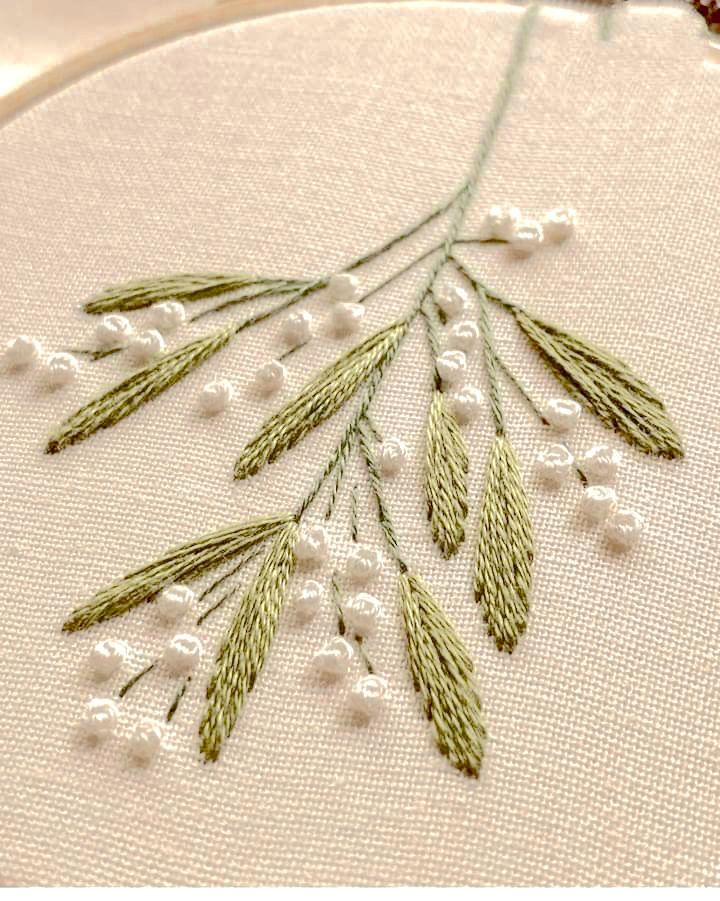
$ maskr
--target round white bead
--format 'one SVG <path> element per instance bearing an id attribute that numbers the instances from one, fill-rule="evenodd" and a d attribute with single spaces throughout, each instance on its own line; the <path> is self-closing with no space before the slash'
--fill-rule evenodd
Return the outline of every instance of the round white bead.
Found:
<path id="1" fill-rule="evenodd" d="M 509 241 L 513 239 L 517 226 L 522 218 L 522 214 L 519 208 L 506 204 L 491 206 L 487 214 L 485 222 L 488 236 L 495 239 L 505 241 Z"/>
<path id="2" fill-rule="evenodd" d="M 407 447 L 404 442 L 397 438 L 392 437 L 383 441 L 379 446 L 377 452 L 377 458 L 381 473 L 386 477 L 391 477 L 398 474 L 405 466 L 408 456 L 408 452 Z"/>
<path id="3" fill-rule="evenodd" d="M 363 719 L 368 720 L 376 716 L 382 709 L 388 693 L 388 683 L 386 679 L 380 676 L 371 674 L 361 678 L 356 682 L 348 696 L 348 704 L 353 714 Z"/>
<path id="4" fill-rule="evenodd" d="M 619 508 L 616 512 L 612 513 L 605 523 L 605 535 L 608 541 L 615 547 L 619 549 L 629 549 L 638 543 L 644 527 L 643 518 L 636 512 L 627 508 Z"/>
<path id="5" fill-rule="evenodd" d="M 168 623 L 173 623 L 178 621 L 188 613 L 195 599 L 195 594 L 191 588 L 181 584 L 171 584 L 163 589 L 157 596 L 155 603 L 158 613 L 163 620 Z"/>
<path id="6" fill-rule="evenodd" d="M 336 273 L 329 278 L 328 287 L 328 297 L 332 302 L 343 303 L 349 303 L 355 301 L 358 297 L 360 293 L 359 281 L 357 277 L 349 273 Z"/>
<path id="7" fill-rule="evenodd" d="M 449 319 L 455 318 L 462 314 L 471 301 L 466 290 L 457 286 L 452 286 L 448 288 L 438 291 L 435 298 L 438 307 L 445 315 Z"/>
<path id="8" fill-rule="evenodd" d="M 207 415 L 215 415 L 227 409 L 232 402 L 235 392 L 233 385 L 228 379 L 220 379 L 208 383 L 202 389 L 198 398 L 198 404 L 201 412 Z"/>
<path id="9" fill-rule="evenodd" d="M 566 481 L 573 467 L 574 457 L 567 447 L 555 443 L 536 456 L 536 470 L 541 478 L 548 486 L 558 488 Z"/>
<path id="10" fill-rule="evenodd" d="M 544 235 L 546 240 L 554 243 L 559 243 L 565 241 L 573 235 L 575 230 L 577 219 L 575 210 L 572 207 L 560 206 L 546 213 L 542 220 Z"/>
<path id="11" fill-rule="evenodd" d="M 467 354 L 474 352 L 479 347 L 480 337 L 480 333 L 478 325 L 473 320 L 463 320 L 453 325 L 449 333 L 447 343 L 449 348 L 462 351 Z"/>
<path id="12" fill-rule="evenodd" d="M 299 587 L 293 595 L 293 604 L 299 618 L 303 621 L 307 621 L 313 618 L 319 611 L 324 601 L 326 594 L 325 589 L 322 584 L 314 580 L 306 580 Z"/>
<path id="13" fill-rule="evenodd" d="M 581 510 L 587 519 L 593 522 L 597 523 L 606 519 L 616 510 L 618 498 L 616 493 L 612 488 L 602 485 L 592 485 L 585 488 L 581 501 Z"/>
<path id="14" fill-rule="evenodd" d="M 128 344 L 128 354 L 132 362 L 138 365 L 143 365 L 148 363 L 161 354 L 166 350 L 166 343 L 160 332 L 154 329 L 150 329 L 132 337 Z"/>
<path id="15" fill-rule="evenodd" d="M 202 657 L 203 647 L 199 638 L 190 634 L 178 634 L 173 637 L 163 652 L 163 660 L 173 675 L 182 675 L 191 672 L 197 665 Z"/>
<path id="16" fill-rule="evenodd" d="M 343 615 L 345 623 L 349 632 L 364 637 L 370 637 L 375 633 L 379 620 L 382 615 L 382 605 L 378 599 L 367 593 L 361 592 L 348 600 L 343 606 Z"/>
<path id="17" fill-rule="evenodd" d="M 9 369 L 19 369 L 27 367 L 38 360 L 42 353 L 42 346 L 38 340 L 26 335 L 20 335 L 7 343 L 3 357 L 4 366 Z"/>
<path id="18" fill-rule="evenodd" d="M 382 555 L 376 549 L 361 545 L 356 545 L 346 559 L 346 574 L 349 581 L 357 585 L 365 585 L 379 577 L 383 570 L 383 562 Z"/>
<path id="19" fill-rule="evenodd" d="M 128 742 L 129 751 L 131 755 L 140 761 L 147 762 L 156 757 L 162 746 L 163 726 L 157 721 L 150 718 L 143 718 L 135 725 Z"/>
<path id="20" fill-rule="evenodd" d="M 441 353 L 436 360 L 436 366 L 437 372 L 443 383 L 447 385 L 452 385 L 456 384 L 464 378 L 466 374 L 467 362 L 465 353 L 460 350 L 448 350 Z"/>
<path id="21" fill-rule="evenodd" d="M 256 371 L 255 378 L 255 386 L 258 392 L 263 395 L 269 395 L 275 393 L 281 389 L 285 383 L 287 376 L 287 369 L 283 364 L 276 360 L 272 360 L 264 364 Z"/>
<path id="22" fill-rule="evenodd" d="M 184 305 L 177 301 L 167 301 L 154 304 L 149 310 L 149 317 L 151 324 L 158 330 L 163 333 L 171 333 L 177 330 L 186 320 L 186 313 Z"/>
<path id="23" fill-rule="evenodd" d="M 319 651 L 313 656 L 313 665 L 317 671 L 323 675 L 334 678 L 338 678 L 347 674 L 349 667 L 354 655 L 353 647 L 344 639 L 340 637 L 334 637 Z"/>
<path id="24" fill-rule="evenodd" d="M 63 387 L 75 381 L 79 374 L 80 368 L 78 360 L 70 354 L 62 352 L 49 354 L 44 365 L 44 376 L 46 384 L 52 388 L 56 388 Z"/>
<path id="25" fill-rule="evenodd" d="M 99 642 L 94 646 L 90 656 L 90 665 L 93 675 L 100 680 L 108 679 L 118 671 L 127 657 L 129 650 L 127 643 L 121 640 L 113 639 L 107 639 Z"/>
<path id="26" fill-rule="evenodd" d="M 574 429 L 578 422 L 581 411 L 580 405 L 574 400 L 567 398 L 556 398 L 550 400 L 543 411 L 543 415 L 550 425 L 558 432 L 568 432 Z"/>
<path id="27" fill-rule="evenodd" d="M 605 445 L 599 445 L 593 447 L 581 456 L 578 465 L 590 484 L 614 484 L 622 455 L 620 451 Z"/>
<path id="28" fill-rule="evenodd" d="M 365 308 L 362 304 L 346 302 L 339 302 L 333 306 L 330 316 L 333 332 L 339 336 L 347 335 L 356 333 L 360 328 L 365 312 Z"/>
<path id="29" fill-rule="evenodd" d="M 296 346 L 306 342 L 312 337 L 313 331 L 313 317 L 308 311 L 302 310 L 291 312 L 282 323 L 281 332 L 283 339 L 292 346 Z"/>
<path id="30" fill-rule="evenodd" d="M 539 222 L 529 219 L 525 219 L 517 224 L 511 242 L 511 246 L 516 253 L 523 255 L 528 255 L 533 253 L 543 244 L 543 229 Z"/>
<path id="31" fill-rule="evenodd" d="M 96 739 L 102 739 L 107 737 L 115 731 L 119 718 L 119 709 L 114 700 L 106 698 L 93 698 L 87 705 L 80 726 L 88 737 Z"/>
<path id="32" fill-rule="evenodd" d="M 95 332 L 96 338 L 101 348 L 105 349 L 109 349 L 126 346 L 133 333 L 133 328 L 131 322 L 124 316 L 116 314 L 110 314 L 103 317 L 97 325 Z"/>
<path id="33" fill-rule="evenodd" d="M 322 525 L 302 524 L 299 535 L 295 545 L 295 555 L 298 562 L 308 567 L 321 565 L 327 559 L 329 552 L 329 538 L 327 530 Z"/>
<path id="34" fill-rule="evenodd" d="M 480 389 L 471 385 L 466 385 L 457 391 L 450 393 L 449 398 L 451 408 L 458 422 L 462 425 L 468 424 L 478 419 L 485 406 L 484 395 Z"/>

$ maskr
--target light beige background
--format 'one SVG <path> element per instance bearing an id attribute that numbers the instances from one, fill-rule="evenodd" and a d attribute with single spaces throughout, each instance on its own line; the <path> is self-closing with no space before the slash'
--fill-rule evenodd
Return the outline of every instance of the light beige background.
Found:
<path id="1" fill-rule="evenodd" d="M 470 590 L 471 545 L 452 565 L 441 562 L 428 539 L 419 484 L 428 373 L 420 335 L 404 349 L 380 398 L 377 421 L 410 444 L 413 464 L 388 493 L 406 554 L 443 600 L 476 660 L 491 736 L 482 778 L 474 783 L 453 772 L 434 749 L 407 674 L 392 572 L 378 589 L 390 614 L 371 651 L 394 688 L 386 714 L 365 731 L 348 723 L 343 691 L 320 688 L 308 671 L 309 658 L 335 627 L 328 613 L 303 630 L 287 615 L 263 675 L 220 764 L 203 767 L 196 758 L 196 726 L 202 711 L 202 677 L 192 684 L 156 766 L 144 771 L 129 765 L 121 741 L 141 714 L 163 715 L 175 687 L 158 672 L 127 696 L 119 738 L 95 753 L 78 746 L 72 728 L 93 688 L 86 674 L 87 653 L 100 636 L 124 637 L 133 644 L 135 667 L 156 654 L 168 636 L 148 608 L 88 635 L 62 636 L 58 628 L 70 608 L 104 583 L 177 541 L 253 513 L 292 508 L 343 425 L 339 416 L 253 482 L 232 484 L 231 461 L 273 408 L 248 392 L 254 369 L 277 349 L 277 324 L 257 330 L 116 429 L 51 459 L 41 453 L 49 427 L 125 369 L 121 360 L 84 369 L 82 381 L 61 395 L 47 395 L 32 378 L 1 378 L 3 673 L 0 688 L 0 876 L 6 884 L 461 883 L 716 883 L 718 862 L 718 525 L 718 277 L 714 249 L 718 202 L 710 181 L 720 115 L 717 72 L 705 66 L 701 21 L 678 6 L 659 18 L 631 8 L 615 16 L 612 41 L 600 42 L 594 14 L 545 9 L 468 225 L 472 232 L 489 202 L 508 198 L 535 214 L 560 201 L 572 202 L 582 218 L 577 241 L 519 264 L 497 248 L 464 255 L 488 281 L 550 318 L 566 323 L 625 356 L 661 391 L 687 442 L 687 459 L 679 464 L 647 460 L 627 449 L 620 485 L 623 499 L 648 517 L 648 533 L 636 554 L 618 559 L 576 522 L 577 486 L 549 496 L 531 480 L 531 459 L 547 440 L 514 399 L 508 398 L 511 433 L 532 487 L 538 550 L 532 627 L 512 659 L 498 655 L 485 636 Z M 291 274 L 330 271 L 407 225 L 453 189 L 466 170 L 508 54 L 520 11 L 513 7 L 398 4 L 292 14 L 211 31 L 120 63 L 35 107 L 1 130 L 0 333 L 36 333 L 49 348 L 73 345 L 92 331 L 78 304 L 100 285 L 145 273 L 230 266 Z M 227 416 L 207 423 L 195 414 L 196 391 L 215 374 L 236 380 L 240 400 Z M 543 399 L 558 391 L 501 317 L 496 324 L 506 354 Z M 369 306 L 367 332 L 408 306 L 421 272 L 397 283 Z M 324 335 L 292 360 L 290 391 L 344 347 Z M 491 426 L 484 420 L 472 430 L 474 518 Z M 443 233 L 440 228 L 362 276 L 369 286 Z M 585 421 L 577 445 L 616 438 Z M 368 497 L 363 498 L 365 540 L 380 544 Z M 347 524 L 343 505 L 334 532 L 336 561 L 342 557 Z M 222 617 L 202 633 L 210 656 L 222 630 Z"/>

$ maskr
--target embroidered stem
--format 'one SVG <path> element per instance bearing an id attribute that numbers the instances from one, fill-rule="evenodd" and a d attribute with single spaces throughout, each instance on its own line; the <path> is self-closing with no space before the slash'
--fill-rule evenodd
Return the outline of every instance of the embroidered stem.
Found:
<path id="1" fill-rule="evenodd" d="M 166 715 L 166 722 L 171 722 L 176 712 L 181 701 L 187 690 L 192 679 L 192 676 L 187 676 L 181 687 L 177 692 Z"/>
<path id="2" fill-rule="evenodd" d="M 157 658 L 142 670 L 130 678 L 120 689 L 118 693 L 119 698 L 123 698 L 131 689 L 132 687 L 146 675 L 154 669 L 158 662 Z"/>
<path id="3" fill-rule="evenodd" d="M 373 438 L 372 433 L 366 421 L 362 420 L 359 426 L 358 433 L 360 450 L 365 463 L 371 488 L 375 497 L 377 507 L 379 523 L 383 532 L 388 548 L 402 573 L 406 572 L 408 568 L 400 556 L 399 544 L 384 496 L 381 477 L 371 445 Z"/>
<path id="4" fill-rule="evenodd" d="M 549 423 L 539 406 L 524 385 L 510 369 L 501 357 L 496 354 L 495 359 L 498 367 L 508 381 L 516 390 L 526 403 L 529 408 L 543 425 L 548 426 Z"/>

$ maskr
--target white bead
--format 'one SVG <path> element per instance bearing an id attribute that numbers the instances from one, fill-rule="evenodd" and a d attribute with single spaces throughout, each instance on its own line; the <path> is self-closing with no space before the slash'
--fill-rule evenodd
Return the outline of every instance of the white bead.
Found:
<path id="1" fill-rule="evenodd" d="M 441 353 L 436 360 L 436 366 L 437 372 L 444 384 L 448 385 L 452 385 L 456 384 L 464 378 L 466 373 L 467 363 L 466 356 L 464 352 L 460 350 L 448 350 Z"/>
<path id="2" fill-rule="evenodd" d="M 295 554 L 297 561 L 308 567 L 320 565 L 327 559 L 329 552 L 329 538 L 327 530 L 322 525 L 302 524 L 299 535 L 295 545 Z"/>
<path id="3" fill-rule="evenodd" d="M 544 234 L 546 240 L 554 243 L 559 243 L 564 241 L 571 237 L 574 233 L 577 219 L 575 210 L 570 207 L 562 206 L 552 210 L 545 214 L 542 221 Z"/>
<path id="4" fill-rule="evenodd" d="M 163 589 L 157 596 L 155 603 L 158 613 L 163 620 L 168 623 L 173 623 L 178 621 L 188 613 L 195 599 L 195 594 L 193 590 L 183 584 L 171 584 Z"/>
<path id="5" fill-rule="evenodd" d="M 550 425 L 558 432 L 568 432 L 574 429 L 578 422 L 581 411 L 581 406 L 574 400 L 567 398 L 556 398 L 550 400 L 543 411 L 543 415 Z"/>
<path id="6" fill-rule="evenodd" d="M 578 465 L 590 484 L 613 484 L 616 478 L 618 469 L 622 456 L 620 451 L 605 445 L 599 445 L 593 447 L 581 456 Z"/>
<path id="7" fill-rule="evenodd" d="M 198 398 L 198 404 L 201 412 L 207 415 L 215 415 L 227 409 L 232 402 L 235 392 L 233 385 L 228 379 L 220 379 L 208 383 L 202 389 Z"/>
<path id="8" fill-rule="evenodd" d="M 449 348 L 462 351 L 468 355 L 478 348 L 480 340 L 480 333 L 478 325 L 473 320 L 464 320 L 454 324 L 450 330 L 447 343 Z"/>
<path id="9" fill-rule="evenodd" d="M 100 680 L 108 679 L 118 671 L 127 657 L 129 650 L 127 643 L 121 640 L 113 639 L 107 639 L 99 642 L 94 646 L 90 656 L 90 665 L 93 675 Z"/>
<path id="10" fill-rule="evenodd" d="M 581 510 L 587 519 L 593 522 L 597 523 L 606 519 L 616 510 L 618 500 L 616 492 L 612 488 L 602 485 L 593 485 L 585 488 L 581 501 Z"/>
<path id="11" fill-rule="evenodd" d="M 322 584 L 314 580 L 305 580 L 293 594 L 292 602 L 299 618 L 303 621 L 307 621 L 313 618 L 319 611 L 326 597 L 326 591 Z"/>
<path id="12" fill-rule="evenodd" d="M 345 623 L 349 632 L 364 637 L 371 637 L 376 631 L 378 622 L 382 615 L 382 606 L 379 600 L 370 594 L 361 592 L 348 600 L 343 606 L 343 615 Z"/>
<path id="13" fill-rule="evenodd" d="M 63 387 L 75 381 L 78 377 L 80 368 L 78 360 L 70 354 L 62 352 L 50 354 L 45 361 L 44 368 L 44 378 L 47 385 L 52 388 L 56 388 Z"/>
<path id="14" fill-rule="evenodd" d="M 304 343 L 312 337 L 313 331 L 313 317 L 308 311 L 302 310 L 292 312 L 287 316 L 282 324 L 281 333 L 284 340 L 291 345 L 294 346 Z"/>
<path id="15" fill-rule="evenodd" d="M 505 204 L 500 205 L 493 205 L 488 212 L 485 222 L 489 237 L 505 241 L 510 241 L 514 236 L 517 224 L 522 220 L 522 214 L 519 208 Z"/>
<path id="16" fill-rule="evenodd" d="M 96 338 L 101 348 L 108 349 L 120 347 L 124 347 L 133 335 L 133 327 L 129 320 L 124 316 L 116 314 L 110 314 L 103 317 L 97 325 L 95 332 Z"/>
<path id="17" fill-rule="evenodd" d="M 334 678 L 338 678 L 347 674 L 349 667 L 354 655 L 353 647 L 344 639 L 340 637 L 334 637 L 319 651 L 313 656 L 313 665 L 317 671 L 323 675 Z"/>
<path id="18" fill-rule="evenodd" d="M 81 724 L 81 728 L 88 737 L 96 739 L 102 739 L 107 737 L 115 731 L 119 718 L 119 709 L 114 700 L 106 698 L 94 698 L 87 704 Z"/>
<path id="19" fill-rule="evenodd" d="M 263 395 L 269 395 L 275 393 L 281 389 L 285 383 L 287 376 L 287 369 L 283 364 L 276 360 L 272 360 L 262 365 L 257 371 L 255 375 L 255 386 L 258 392 Z"/>
<path id="20" fill-rule="evenodd" d="M 346 575 L 350 582 L 357 585 L 365 585 L 376 579 L 383 572 L 383 561 L 381 553 L 375 549 L 362 545 L 358 545 L 353 548 L 346 561 Z"/>
<path id="21" fill-rule="evenodd" d="M 348 704 L 353 714 L 367 721 L 377 715 L 383 706 L 388 693 L 388 683 L 386 679 L 380 676 L 371 674 L 361 678 L 356 682 L 348 696 Z"/>
<path id="22" fill-rule="evenodd" d="M 349 273 L 336 273 L 329 278 L 328 287 L 328 297 L 332 302 L 345 303 L 349 303 L 355 301 L 360 294 L 359 281 L 357 277 Z"/>
<path id="23" fill-rule="evenodd" d="M 174 636 L 163 652 L 163 659 L 173 675 L 182 675 L 191 672 L 197 665 L 202 657 L 203 647 L 199 638 L 190 634 L 179 634 Z"/>
<path id="24" fill-rule="evenodd" d="M 459 390 L 449 394 L 449 401 L 453 412 L 458 422 L 462 425 L 468 424 L 478 419 L 485 406 L 485 400 L 482 391 L 477 387 L 470 385 L 465 385 Z"/>
<path id="25" fill-rule="evenodd" d="M 42 346 L 38 340 L 26 335 L 21 335 L 7 343 L 3 357 L 4 366 L 9 369 L 19 369 L 27 367 L 38 360 L 42 353 Z"/>
<path id="26" fill-rule="evenodd" d="M 158 330 L 163 333 L 171 333 L 177 330 L 186 320 L 186 313 L 184 305 L 177 301 L 167 301 L 154 304 L 149 310 L 149 317 L 151 324 Z"/>
<path id="27" fill-rule="evenodd" d="M 130 754 L 138 760 L 143 762 L 147 762 L 156 757 L 162 746 L 163 726 L 159 722 L 150 718 L 142 718 L 134 727 L 128 742 Z"/>
<path id="28" fill-rule="evenodd" d="M 404 467 L 406 463 L 408 455 L 407 447 L 404 442 L 397 438 L 392 437 L 383 441 L 379 446 L 377 450 L 377 458 L 381 473 L 386 477 L 391 477 L 398 474 Z"/>
<path id="29" fill-rule="evenodd" d="M 516 253 L 523 255 L 529 255 L 535 252 L 543 244 L 543 229 L 539 222 L 529 219 L 525 219 L 517 224 L 516 228 L 511 240 L 511 246 Z"/>
<path id="30" fill-rule="evenodd" d="M 161 354 L 166 350 L 166 343 L 160 332 L 154 329 L 150 329 L 132 337 L 128 344 L 128 354 L 132 362 L 138 365 L 143 365 L 148 363 Z"/>
<path id="31" fill-rule="evenodd" d="M 616 512 L 612 513 L 605 523 L 605 535 L 608 541 L 615 547 L 619 549 L 629 549 L 638 543 L 644 527 L 643 519 L 638 513 L 628 508 L 619 508 Z"/>
<path id="32" fill-rule="evenodd" d="M 449 319 L 455 318 L 462 314 L 471 301 L 466 290 L 457 286 L 451 286 L 451 287 L 437 292 L 435 299 L 438 307 L 445 315 Z"/>
<path id="33" fill-rule="evenodd" d="M 330 316 L 333 332 L 339 336 L 353 334 L 359 330 L 363 318 L 365 314 L 365 308 L 362 304 L 345 302 L 339 302 L 333 306 Z"/>
<path id="34" fill-rule="evenodd" d="M 536 458 L 536 469 L 540 477 L 548 486 L 558 488 L 565 482 L 573 467 L 574 457 L 567 447 L 556 443 L 540 453 Z"/>

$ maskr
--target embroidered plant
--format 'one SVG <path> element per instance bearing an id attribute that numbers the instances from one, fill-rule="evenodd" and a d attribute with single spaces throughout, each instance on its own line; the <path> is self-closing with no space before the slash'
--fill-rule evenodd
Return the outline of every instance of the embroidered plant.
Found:
<path id="1" fill-rule="evenodd" d="M 427 262 L 426 278 L 403 315 L 346 351 L 268 419 L 235 460 L 235 479 L 245 480 L 279 459 L 324 421 L 350 410 L 343 434 L 296 510 L 206 533 L 109 586 L 71 614 L 63 629 L 76 632 L 120 616 L 149 601 L 169 623 L 180 620 L 194 604 L 208 603 L 195 626 L 229 603 L 234 612 L 217 654 L 206 690 L 206 709 L 199 728 L 201 753 L 206 760 L 217 760 L 266 661 L 289 598 L 302 619 L 330 606 L 338 632 L 314 657 L 315 668 L 327 677 L 344 677 L 357 655 L 365 671 L 350 693 L 350 708 L 367 719 L 379 711 L 389 692 L 387 680 L 376 672 L 365 647 L 383 610 L 379 600 L 367 592 L 351 593 L 377 576 L 383 564 L 379 550 L 358 543 L 358 485 L 351 488 L 353 550 L 328 586 L 314 580 L 294 581 L 293 571 L 314 566 L 327 557 L 328 535 L 321 522 L 333 518 L 353 458 L 363 466 L 389 557 L 396 568 L 410 673 L 441 752 L 463 773 L 478 776 L 486 734 L 470 655 L 436 599 L 406 558 L 383 489 L 384 480 L 400 473 L 408 450 L 399 438 L 383 439 L 371 413 L 375 396 L 407 336 L 419 326 L 424 333 L 432 363 L 428 377 L 424 487 L 431 535 L 444 559 L 455 555 L 469 534 L 475 542 L 475 596 L 490 635 L 500 650 L 512 652 L 526 627 L 532 583 L 533 537 L 526 490 L 505 422 L 500 379 L 509 381 L 544 425 L 565 433 L 576 423 L 582 406 L 639 451 L 671 459 L 683 455 L 680 440 L 659 397 L 618 358 L 524 309 L 484 285 L 457 256 L 465 245 L 508 243 L 520 256 L 571 236 L 576 216 L 568 207 L 551 211 L 541 222 L 525 219 L 516 207 L 491 207 L 482 236 L 462 236 L 467 214 L 524 56 L 537 7 L 525 13 L 491 116 L 469 172 L 453 196 L 412 227 L 345 266 L 343 272 L 306 279 L 223 273 L 170 275 L 109 288 L 86 304 L 86 312 L 103 316 L 97 331 L 99 348 L 74 352 L 94 364 L 125 349 L 147 365 L 74 413 L 51 436 L 46 451 L 56 453 L 114 425 L 173 386 L 252 327 L 283 314 L 286 351 L 257 372 L 257 388 L 270 396 L 285 382 L 287 358 L 311 339 L 314 324 L 308 310 L 292 308 L 325 293 L 332 301 L 331 323 L 336 334 L 351 334 L 360 327 L 366 302 L 406 271 Z M 546 482 L 558 486 L 574 469 L 583 487 L 582 507 L 616 545 L 631 546 L 643 525 L 635 511 L 620 508 L 610 483 L 618 464 L 618 451 L 597 447 L 577 460 L 565 442 L 544 450 L 535 465 Z M 495 308 L 507 314 L 569 395 L 542 409 L 498 354 L 490 316 Z M 468 524 L 471 451 L 462 429 L 485 408 L 483 391 L 466 381 L 467 355 L 481 350 L 495 434 L 489 453 L 478 530 Z M 356 272 L 443 216 L 448 218 L 444 240 L 362 295 Z M 120 699 L 158 665 L 182 679 L 165 719 L 173 719 L 203 653 L 203 644 L 195 634 L 178 633 L 158 656 L 120 688 Z M 179 328 L 194 305 L 210 301 L 190 321 L 274 299 L 274 304 L 165 353 L 165 334 Z M 120 715 L 116 701 L 101 697 L 90 703 L 84 723 L 92 736 L 111 734 Z M 133 753 L 148 760 L 160 747 L 163 729 L 156 721 L 141 721 L 132 737 Z M 232 385 L 223 380 L 205 386 L 200 405 L 206 413 L 218 413 L 233 400 Z M 7 361 L 18 368 L 34 362 L 43 351 L 31 338 L 20 338 L 9 347 Z M 94 651 L 95 670 L 106 678 L 117 672 L 123 649 L 116 643 Z M 155 328 L 137 336 L 125 314 L 148 306 Z M 187 584 L 212 572 L 213 580 L 197 597 Z M 58 371 L 77 373 L 77 359 L 66 359 Z M 245 568 L 263 554 L 257 573 L 248 579 Z M 444 277 L 454 278 L 452 288 L 440 289 Z"/>

